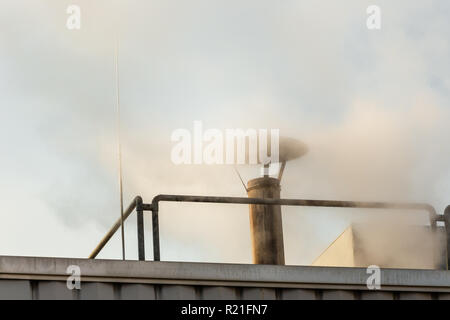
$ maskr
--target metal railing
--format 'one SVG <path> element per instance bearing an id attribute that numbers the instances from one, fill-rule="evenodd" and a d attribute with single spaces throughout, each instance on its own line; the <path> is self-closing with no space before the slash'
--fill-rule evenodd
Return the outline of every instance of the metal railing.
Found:
<path id="1" fill-rule="evenodd" d="M 440 217 L 444 218 L 443 219 L 439 221 L 444 221 L 445 224 L 447 245 L 447 269 L 450 270 L 450 205 L 448 205 L 444 211 L 444 215 Z"/>
<path id="2" fill-rule="evenodd" d="M 271 205 L 294 206 L 321 207 L 348 208 L 375 209 L 390 209 L 427 211 L 429 215 L 430 225 L 434 230 L 437 226 L 437 221 L 444 221 L 445 223 L 447 238 L 447 249 L 450 249 L 450 204 L 446 209 L 444 215 L 437 215 L 433 206 L 425 203 L 397 203 L 375 202 L 342 201 L 330 200 L 283 199 L 267 199 L 257 198 L 235 197 L 192 196 L 188 195 L 168 195 L 162 194 L 153 198 L 151 204 L 144 203 L 141 197 L 137 196 L 124 212 L 123 217 L 124 222 L 136 208 L 137 216 L 138 260 L 145 260 L 144 229 L 144 220 L 143 211 L 152 211 L 153 261 L 160 261 L 159 214 L 159 202 L 187 202 L 210 203 L 235 204 Z M 94 259 L 108 242 L 121 225 L 123 219 L 119 218 L 93 251 L 88 258 Z M 450 254 L 447 254 L 448 263 L 450 266 Z"/>

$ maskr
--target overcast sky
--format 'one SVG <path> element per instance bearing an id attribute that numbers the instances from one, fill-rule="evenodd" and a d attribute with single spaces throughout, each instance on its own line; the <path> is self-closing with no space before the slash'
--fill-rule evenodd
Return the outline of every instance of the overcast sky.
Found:
<path id="1" fill-rule="evenodd" d="M 231 166 L 175 166 L 170 160 L 171 132 L 179 127 L 193 130 L 193 120 L 201 120 L 205 128 L 280 129 L 280 134 L 302 140 L 310 148 L 307 155 L 288 164 L 282 184 L 282 197 L 289 198 L 429 202 L 441 213 L 450 200 L 450 38 L 449 1 L 384 1 L 216 0 L 162 1 L 2 0 L 0 6 L 0 217 L 0 255 L 18 255 L 86 257 L 119 215 L 114 77 L 114 33 L 118 30 L 124 176 L 125 206 L 139 193 L 147 202 L 160 193 L 245 196 L 245 191 Z M 162 260 L 233 262 L 251 262 L 248 208 L 235 206 L 183 205 L 163 205 L 160 211 Z M 308 264 L 355 219 L 370 216 L 371 212 L 352 212 L 348 210 L 283 208 L 287 264 Z M 368 30 L 366 8 L 372 4 L 378 4 L 382 11 L 382 30 Z M 81 7 L 81 30 L 68 31 L 66 9 L 71 3 Z M 135 216 L 126 224 L 127 257 L 136 258 Z M 106 258 L 121 258 L 120 239 L 116 237 L 100 256 Z M 258 176 L 258 168 L 241 166 L 239 170 L 246 181 Z M 152 257 L 149 228 L 146 233 L 147 256 Z M 418 214 L 418 223 L 425 223 L 424 214 Z"/>

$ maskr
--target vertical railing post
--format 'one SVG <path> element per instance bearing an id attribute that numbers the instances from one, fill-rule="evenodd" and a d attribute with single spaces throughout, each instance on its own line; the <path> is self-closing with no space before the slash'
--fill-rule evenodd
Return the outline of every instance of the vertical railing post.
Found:
<path id="1" fill-rule="evenodd" d="M 444 217 L 446 233 L 447 252 L 447 270 L 450 270 L 450 205 L 448 206 L 447 206 L 444 212 Z"/>
<path id="2" fill-rule="evenodd" d="M 160 252 L 159 231 L 159 227 L 158 210 L 159 212 L 158 202 L 157 202 L 152 205 L 152 227 L 153 233 L 152 231 L 153 237 L 153 253 L 154 261 L 160 261 Z"/>
<path id="3" fill-rule="evenodd" d="M 143 202 L 141 197 L 137 197 L 136 200 L 137 225 L 138 250 L 138 258 L 141 262 L 145 260 L 145 256 L 144 227 L 143 206 Z"/>

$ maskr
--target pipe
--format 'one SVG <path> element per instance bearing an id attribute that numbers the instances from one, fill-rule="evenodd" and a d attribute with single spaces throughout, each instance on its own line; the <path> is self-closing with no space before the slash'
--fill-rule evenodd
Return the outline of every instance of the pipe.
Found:
<path id="1" fill-rule="evenodd" d="M 154 261 L 160 261 L 160 254 L 159 223 L 159 216 L 158 218 L 159 209 L 157 205 L 156 208 L 152 206 L 152 227 L 153 251 L 153 255 Z"/>
<path id="2" fill-rule="evenodd" d="M 144 224 L 143 209 L 142 204 L 143 202 L 141 197 L 136 197 L 135 201 L 136 205 L 135 204 L 137 216 L 137 228 L 138 250 L 138 258 L 141 262 L 145 260 L 145 250 L 144 229 Z"/>
<path id="3" fill-rule="evenodd" d="M 440 220 L 433 206 L 421 203 L 394 203 L 372 202 L 339 201 L 335 200 L 313 200 L 291 199 L 268 199 L 254 198 L 232 197 L 197 196 L 183 195 L 171 195 L 161 194 L 154 197 L 151 204 L 143 204 L 143 210 L 152 211 L 153 217 L 153 243 L 154 261 L 160 261 L 159 225 L 158 219 L 159 207 L 159 202 L 165 201 L 170 202 L 191 202 L 216 203 L 266 205 L 308 206 L 319 207 L 361 208 L 376 209 L 392 209 L 415 210 L 424 210 L 428 212 L 431 226 L 434 231 L 438 220 Z"/>
<path id="4" fill-rule="evenodd" d="M 143 204 L 144 210 L 158 210 L 159 202 L 165 201 L 168 202 L 192 202 L 215 203 L 244 204 L 276 205 L 297 206 L 327 207 L 346 208 L 386 209 L 420 210 L 429 212 L 430 224 L 435 225 L 438 218 L 435 209 L 431 205 L 424 203 L 397 203 L 375 202 L 342 201 L 336 200 L 319 200 L 297 199 L 265 199 L 255 198 L 233 197 L 198 196 L 182 195 L 171 195 L 161 194 L 154 197 L 151 205 L 147 204 Z"/>
<path id="5" fill-rule="evenodd" d="M 450 270 L 450 205 L 448 206 L 447 206 L 444 212 L 444 218 L 446 231 L 447 249 L 447 270 Z"/>

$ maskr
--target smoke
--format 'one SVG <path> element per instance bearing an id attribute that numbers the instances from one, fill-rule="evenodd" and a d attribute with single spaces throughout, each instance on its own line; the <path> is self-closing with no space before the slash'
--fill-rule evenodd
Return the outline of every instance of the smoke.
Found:
<path id="1" fill-rule="evenodd" d="M 429 228 L 421 226 L 413 226 L 405 224 L 405 221 L 399 221 L 395 218 L 388 221 L 386 219 L 371 221 L 367 225 L 354 225 L 354 242 L 355 246 L 354 251 L 356 258 L 356 266 L 365 267 L 375 264 L 382 268 L 396 268 L 427 269 L 446 268 L 446 261 L 445 230 L 438 230 L 436 234 Z"/>
<path id="2" fill-rule="evenodd" d="M 308 129 L 297 133 L 291 131 L 292 136 L 301 138 L 308 143 L 309 153 L 302 158 L 288 162 L 282 184 L 282 196 L 286 198 L 298 198 L 431 203 L 441 213 L 448 199 L 435 192 L 439 186 L 448 184 L 448 166 L 446 161 L 450 158 L 450 139 L 446 132 L 447 109 L 443 108 L 430 99 L 416 97 L 418 102 L 407 112 L 383 108 L 380 104 L 355 101 L 348 113 L 338 125 L 309 124 Z M 250 240 L 248 226 L 248 212 L 246 206 L 216 205 L 171 205 L 164 205 L 161 211 L 163 258 L 167 260 L 181 260 L 239 262 L 250 262 Z M 170 160 L 171 143 L 167 132 L 154 133 L 151 140 L 161 143 L 152 143 L 145 139 L 145 129 L 125 131 L 124 173 L 127 178 L 128 198 L 140 193 L 148 201 L 158 193 L 212 195 L 246 196 L 231 166 L 183 165 L 174 165 Z M 388 242 L 397 242 L 404 238 L 414 238 L 420 242 L 422 238 L 419 232 L 415 234 L 401 226 L 410 224 L 428 225 L 427 212 L 402 212 L 386 210 L 283 208 L 287 264 L 308 264 L 344 229 L 352 222 L 370 224 L 375 222 L 397 227 L 396 232 L 383 234 L 370 240 L 372 246 L 374 239 L 383 239 Z M 246 180 L 258 176 L 259 168 L 239 167 Z M 102 157 L 112 169 L 111 156 Z M 422 251 L 407 253 L 408 257 L 419 256 Z M 384 243 L 377 247 L 382 250 Z"/>
<path id="3" fill-rule="evenodd" d="M 449 21 L 445 14 L 448 2 L 444 0 L 432 4 L 406 1 L 379 3 L 386 15 L 380 33 L 369 33 L 365 28 L 365 9 L 369 3 L 354 0 L 345 3 L 284 1 L 282 5 L 270 1 L 222 2 L 198 1 L 182 4 L 178 1 L 151 2 L 132 1 L 120 8 L 120 70 L 125 200 L 129 201 L 138 193 L 147 201 L 159 193 L 167 193 L 244 196 L 245 192 L 231 166 L 176 166 L 170 160 L 170 133 L 177 128 L 190 129 L 194 120 L 202 120 L 207 128 L 280 129 L 280 134 L 301 140 L 308 145 L 308 154 L 287 164 L 282 183 L 282 197 L 300 198 L 430 202 L 440 213 L 448 202 L 450 146 L 448 133 L 450 68 Z M 6 212 L 17 212 L 16 203 L 24 196 L 28 199 L 23 209 L 38 222 L 26 232 L 37 240 L 35 246 L 26 252 L 31 243 L 7 240 L 19 230 L 2 229 L 2 243 L 8 243 L 7 251 L 52 255 L 56 252 L 85 256 L 119 215 L 115 132 L 112 22 L 109 2 L 79 1 L 83 19 L 81 33 L 70 33 L 65 28 L 65 2 L 50 6 L 9 1 L 3 4 L 0 61 L 1 142 L 8 151 L 1 160 L 2 198 Z M 213 206 L 164 204 L 161 211 L 162 258 L 168 260 L 250 262 L 250 237 L 248 227 L 248 209 L 244 206 Z M 283 208 L 287 263 L 308 264 L 352 222 L 373 213 L 327 209 Z M 58 235 L 61 241 L 54 241 L 53 231 L 47 231 L 45 245 L 39 242 L 48 225 L 73 230 L 71 236 Z M 133 220 L 126 226 L 130 257 L 136 252 Z M 259 168 L 242 166 L 238 168 L 246 181 L 259 175 Z M 119 243 L 113 243 L 104 257 L 120 257 Z M 6 225 L 13 225 L 17 216 L 4 214 Z M 87 240 L 81 245 L 73 234 L 83 234 Z M 426 224 L 424 214 L 418 214 L 418 223 Z M 31 10 L 24 12 L 21 8 L 24 4 Z"/>
<path id="4" fill-rule="evenodd" d="M 449 168 L 446 162 L 450 157 L 450 138 L 446 131 L 446 123 L 449 118 L 448 110 L 435 104 L 432 100 L 422 101 L 406 112 L 395 110 L 386 110 L 379 105 L 356 102 L 352 110 L 339 126 L 329 127 L 318 127 L 312 130 L 307 140 L 310 146 L 310 154 L 287 170 L 284 183 L 284 190 L 290 190 L 283 196 L 329 199 L 341 199 L 371 201 L 410 202 L 423 202 L 432 204 L 436 208 L 438 213 L 442 213 L 448 202 L 448 197 L 442 196 L 441 186 L 448 190 L 449 178 Z M 428 225 L 428 216 L 426 212 L 411 212 L 376 210 L 337 210 L 329 209 L 317 216 L 312 215 L 318 211 L 312 210 L 310 216 L 289 219 L 287 223 L 289 229 L 294 232 L 292 225 L 301 225 L 305 220 L 314 224 L 315 235 L 320 235 L 331 226 L 336 227 L 325 241 L 324 249 L 350 224 L 356 222 L 371 225 L 383 224 L 386 228 L 375 228 L 379 232 L 369 232 L 366 239 L 375 257 L 380 257 L 387 243 L 394 243 L 399 245 L 404 241 L 410 244 L 413 238 L 417 243 L 427 241 L 422 232 L 403 227 L 407 225 Z M 402 265 L 399 261 L 411 261 L 426 260 L 420 246 L 409 245 L 409 252 L 404 251 L 398 252 L 396 263 Z M 300 259 L 308 247 L 297 238 L 289 247 L 292 255 Z M 297 191 L 292 191 L 295 187 L 287 187 L 297 184 Z M 312 231 L 300 228 L 308 233 Z M 441 243 L 434 243 L 438 248 Z"/>

